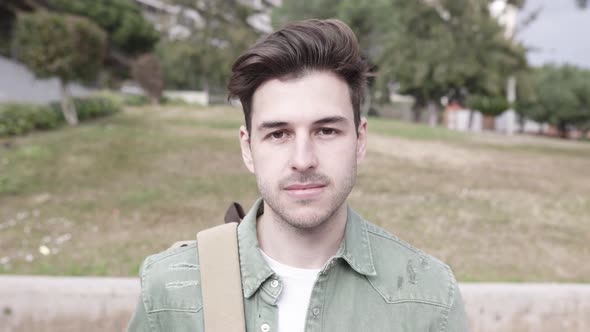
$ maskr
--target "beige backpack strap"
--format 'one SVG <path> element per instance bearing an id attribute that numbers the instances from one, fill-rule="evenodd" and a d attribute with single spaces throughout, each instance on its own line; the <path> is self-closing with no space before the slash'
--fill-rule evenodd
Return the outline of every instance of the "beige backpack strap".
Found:
<path id="1" fill-rule="evenodd" d="M 200 265 L 201 285 L 205 332 L 245 332 L 245 324 L 241 278 L 237 237 L 237 223 L 232 222 L 201 231 L 197 235 L 197 242 Z"/>

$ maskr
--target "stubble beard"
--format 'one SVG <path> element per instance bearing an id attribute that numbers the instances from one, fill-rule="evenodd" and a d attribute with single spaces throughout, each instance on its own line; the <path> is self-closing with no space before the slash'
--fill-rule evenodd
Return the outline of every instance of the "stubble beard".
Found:
<path id="1" fill-rule="evenodd" d="M 334 187 L 335 183 L 325 176 L 317 173 L 309 174 L 303 174 L 280 181 L 278 186 L 267 182 L 257 176 L 257 185 L 260 192 L 265 203 L 270 207 L 272 211 L 267 211 L 273 215 L 273 219 L 284 227 L 290 228 L 297 232 L 306 233 L 312 232 L 328 222 L 338 211 L 345 202 L 355 184 L 356 176 L 356 166 L 347 178 L 342 179 L 342 184 L 338 187 Z M 289 200 L 304 209 L 315 202 L 315 199 L 309 199 L 293 200 L 287 197 L 284 188 L 286 184 L 294 181 L 300 182 L 313 181 L 327 182 L 327 192 L 322 193 L 323 199 L 328 201 L 325 204 L 326 208 L 318 208 L 316 212 L 309 214 L 302 215 L 297 213 L 297 208 L 289 207 L 283 199 Z M 330 192 L 331 189 L 336 192 Z"/>

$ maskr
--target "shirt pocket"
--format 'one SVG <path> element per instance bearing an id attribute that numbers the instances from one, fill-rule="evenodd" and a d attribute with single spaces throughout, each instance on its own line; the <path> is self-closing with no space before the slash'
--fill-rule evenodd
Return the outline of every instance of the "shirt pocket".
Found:
<path id="1" fill-rule="evenodd" d="M 142 281 L 142 294 L 146 303 L 148 313 L 164 311 L 197 312 L 201 310 L 203 306 L 202 301 L 199 265 L 194 262 L 179 262 L 175 260 L 162 260 L 151 265 L 143 272 Z"/>

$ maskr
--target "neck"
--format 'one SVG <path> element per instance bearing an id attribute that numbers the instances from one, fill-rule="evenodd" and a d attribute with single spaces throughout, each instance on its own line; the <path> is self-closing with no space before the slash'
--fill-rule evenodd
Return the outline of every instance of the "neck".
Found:
<path id="1" fill-rule="evenodd" d="M 260 216 L 257 222 L 257 234 L 260 247 L 267 255 L 279 262 L 296 268 L 313 269 L 322 268 L 326 261 L 336 254 L 344 235 L 347 217 L 346 203 L 342 205 L 330 218 L 316 227 L 309 229 L 302 229 L 291 226 L 274 213 L 265 202 L 264 214 Z"/>

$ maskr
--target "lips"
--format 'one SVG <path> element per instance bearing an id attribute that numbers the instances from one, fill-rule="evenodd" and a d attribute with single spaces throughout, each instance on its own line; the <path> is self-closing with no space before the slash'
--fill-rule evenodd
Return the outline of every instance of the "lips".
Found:
<path id="1" fill-rule="evenodd" d="M 293 184 L 285 187 L 286 193 L 292 198 L 296 200 L 307 200 L 314 199 L 321 195 L 324 190 L 326 186 L 325 184 L 317 183 L 309 183 L 307 184 Z"/>
<path id="2" fill-rule="evenodd" d="M 325 185 L 323 184 L 318 184 L 312 183 L 310 184 L 296 184 L 290 185 L 285 188 L 287 190 L 307 190 L 312 189 L 325 187 Z"/>

